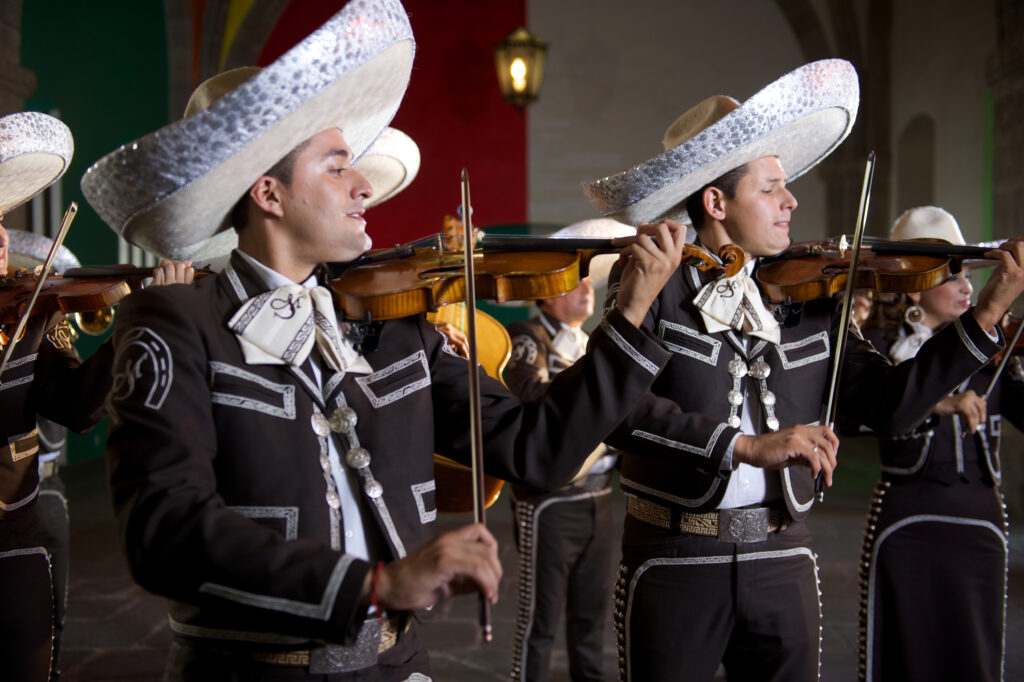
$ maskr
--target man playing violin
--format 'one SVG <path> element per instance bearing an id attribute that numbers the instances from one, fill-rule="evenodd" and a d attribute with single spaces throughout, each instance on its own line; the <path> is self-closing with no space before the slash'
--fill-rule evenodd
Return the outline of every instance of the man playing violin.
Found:
<path id="1" fill-rule="evenodd" d="M 623 680 L 710 680 L 723 663 L 731 680 L 814 680 L 820 669 L 820 606 L 815 557 L 804 519 L 814 501 L 817 474 L 830 486 L 839 441 L 829 426 L 820 422 L 839 325 L 833 300 L 769 309 L 751 276 L 759 258 L 776 254 L 790 245 L 789 223 L 798 202 L 785 184 L 811 168 L 842 141 L 853 126 L 859 99 L 856 73 L 847 61 L 827 60 L 806 65 L 772 83 L 742 104 L 726 97 L 713 97 L 687 112 L 668 129 L 663 154 L 628 171 L 585 185 L 588 196 L 602 211 L 626 222 L 667 219 L 692 220 L 700 243 L 714 251 L 729 242 L 741 247 L 748 261 L 742 273 L 713 282 L 688 265 L 676 271 L 651 308 L 644 325 L 674 352 L 653 391 L 674 401 L 681 412 L 641 408 L 624 421 L 609 442 L 623 451 L 621 484 L 629 499 L 615 609 Z M 994 325 L 1024 287 L 1024 245 L 1017 240 L 994 254 L 1001 264 L 976 305 L 929 341 L 914 360 L 894 368 L 868 344 L 852 338 L 846 353 L 838 409 L 882 433 L 906 433 L 926 418 L 934 404 L 999 351 Z"/>
<path id="2" fill-rule="evenodd" d="M 354 1 L 274 63 L 192 115 L 97 161 L 82 181 L 87 198 L 111 226 L 134 242 L 166 255 L 197 254 L 221 238 L 237 238 L 239 245 L 221 273 L 191 286 L 143 292 L 119 310 L 108 456 L 110 486 L 132 575 L 144 588 L 168 597 L 173 640 L 167 679 L 429 679 L 429 662 L 415 631 L 424 610 L 453 593 L 481 591 L 493 602 L 501 572 L 494 539 L 484 527 L 472 525 L 435 537 L 433 452 L 466 462 L 469 453 L 467 365 L 421 315 L 366 325 L 338 320 L 330 296 L 320 285 L 324 261 L 351 261 L 370 247 L 363 210 L 372 189 L 351 165 L 386 125 L 402 98 L 411 68 L 413 44 L 406 13 L 397 1 Z M 560 375 L 544 400 L 521 404 L 497 382 L 481 375 L 482 424 L 489 473 L 541 487 L 559 486 L 645 393 L 669 354 L 638 328 L 651 301 L 680 260 L 683 232 L 660 224 L 627 248 L 630 264 L 623 270 L 620 308 L 605 319 L 585 360 Z"/>
<path id="3" fill-rule="evenodd" d="M 36 427 L 37 414 L 79 432 L 87 431 L 105 416 L 104 402 L 111 383 L 112 346 L 107 343 L 83 363 L 73 348 L 74 331 L 60 311 L 31 314 L 20 337 L 15 338 L 19 320 L 14 318 L 0 329 L 0 355 L 11 353 L 0 377 L 0 426 L 3 430 L 3 454 L 0 458 L 0 604 L 0 669 L 6 679 L 44 681 L 57 674 L 59 663 L 59 633 L 62 625 L 67 559 L 67 544 L 54 545 L 48 540 L 55 535 L 67 539 L 66 512 L 48 513 L 40 489 L 54 482 L 56 463 L 39 466 L 40 440 Z M 5 143 L 0 150 L 0 215 L 26 202 L 62 176 L 71 158 L 73 143 L 69 129 L 58 120 L 41 113 L 25 112 L 0 118 L 0 131 Z M 23 269 L 10 267 L 13 235 L 19 238 L 13 254 L 27 264 L 44 261 L 52 242 L 42 236 L 7 230 L 0 223 L 0 278 L 13 280 Z M 191 267 L 167 262 L 153 274 L 156 282 L 186 281 Z M 55 260 L 55 270 L 78 264 L 69 251 L 62 247 Z M 55 518 L 62 528 L 54 529 L 50 520 Z"/>

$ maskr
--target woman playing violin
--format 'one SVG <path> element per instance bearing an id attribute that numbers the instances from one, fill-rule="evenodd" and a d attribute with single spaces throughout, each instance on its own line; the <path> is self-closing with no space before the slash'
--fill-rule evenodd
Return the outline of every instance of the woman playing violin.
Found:
<path id="1" fill-rule="evenodd" d="M 1001 679 L 1004 659 L 1008 536 L 1001 492 L 999 451 L 1003 417 L 1024 429 L 1024 379 L 1017 362 L 990 387 L 997 366 L 988 364 L 936 404 L 929 418 L 908 433 L 878 439 L 883 472 L 868 517 L 861 568 L 860 657 L 862 680 Z M 967 267 L 944 284 L 925 291 L 908 293 L 894 304 L 875 304 L 889 308 L 873 318 L 892 322 L 865 329 L 866 336 L 896 364 L 915 357 L 925 342 L 968 311 L 973 290 Z M 893 226 L 892 239 L 937 238 L 959 245 L 965 243 L 954 217 L 938 207 L 918 207 L 905 212 Z"/>

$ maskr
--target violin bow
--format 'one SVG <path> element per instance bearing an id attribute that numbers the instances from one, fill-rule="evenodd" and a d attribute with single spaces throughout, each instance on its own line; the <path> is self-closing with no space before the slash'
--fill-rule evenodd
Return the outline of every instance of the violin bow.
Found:
<path id="1" fill-rule="evenodd" d="M 0 385 L 2 385 L 2 376 L 13 353 L 15 347 L 23 332 L 39 294 L 48 276 L 57 252 L 65 238 L 71 223 L 77 213 L 78 207 L 76 202 L 72 201 L 69 206 L 64 216 L 58 233 L 45 260 L 37 282 L 27 306 L 22 314 L 15 332 L 4 353 L 3 358 L 0 362 Z"/>
<path id="2" fill-rule="evenodd" d="M 837 393 L 851 320 L 852 306 L 858 262 L 865 228 L 876 159 L 876 154 L 873 149 L 868 155 L 859 206 L 857 223 L 855 229 L 847 281 L 842 304 L 839 334 L 837 338 L 829 387 L 822 422 L 831 428 L 835 420 Z M 820 472 L 815 481 L 815 491 L 819 501 L 823 500 L 823 476 Z"/>
<path id="3" fill-rule="evenodd" d="M 475 237 L 473 231 L 468 171 L 464 168 L 461 175 L 462 216 L 464 225 L 464 258 L 466 331 L 468 346 L 471 452 L 472 457 L 473 507 L 474 522 L 485 525 L 484 481 L 482 424 L 476 338 L 476 301 L 474 255 Z M 490 643 L 493 639 L 490 603 L 481 591 L 479 595 L 479 619 L 483 641 Z"/>
<path id="4" fill-rule="evenodd" d="M 983 396 L 983 398 L 987 401 L 998 380 L 1008 363 L 1013 353 L 1013 350 L 1021 336 L 1021 332 L 1024 331 L 1024 319 L 1018 325 L 1017 330 L 1005 349 L 1004 354 L 997 368 L 995 373 L 991 379 Z"/>

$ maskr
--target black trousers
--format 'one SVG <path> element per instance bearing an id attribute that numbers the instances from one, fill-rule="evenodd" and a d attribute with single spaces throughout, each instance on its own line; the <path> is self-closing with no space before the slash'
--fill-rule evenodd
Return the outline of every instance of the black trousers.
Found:
<path id="1" fill-rule="evenodd" d="M 565 629 L 571 679 L 575 682 L 603 681 L 602 666 L 603 642 L 613 586 L 612 557 L 613 547 L 610 487 L 594 491 L 556 493 L 513 501 L 517 522 L 517 543 L 520 557 L 519 572 L 519 602 L 511 679 L 532 682 L 545 682 L 549 676 L 551 649 L 564 613 Z"/>
<path id="2" fill-rule="evenodd" d="M 820 603 L 815 553 L 810 549 L 810 535 L 804 522 L 794 522 L 784 531 L 769 534 L 767 541 L 741 544 L 721 542 L 716 538 L 676 533 L 627 517 L 624 532 L 623 557 L 616 588 L 615 620 L 620 652 L 620 679 L 635 682 L 712 681 L 720 662 L 725 665 L 730 682 L 807 681 L 818 679 L 820 663 Z"/>
<path id="3" fill-rule="evenodd" d="M 0 522 L 0 679 L 22 682 L 47 682 L 50 672 L 54 615 L 54 604 L 50 557 L 45 547 L 46 533 L 38 515 L 37 506 L 34 502 Z"/>
<path id="4" fill-rule="evenodd" d="M 69 516 L 64 484 L 57 474 L 45 478 L 40 484 L 41 490 L 36 502 L 37 513 L 44 532 L 43 545 L 50 554 L 53 589 L 54 617 L 53 622 L 53 649 L 50 679 L 57 680 L 60 676 L 60 658 L 67 599 L 67 588 L 69 572 Z"/>

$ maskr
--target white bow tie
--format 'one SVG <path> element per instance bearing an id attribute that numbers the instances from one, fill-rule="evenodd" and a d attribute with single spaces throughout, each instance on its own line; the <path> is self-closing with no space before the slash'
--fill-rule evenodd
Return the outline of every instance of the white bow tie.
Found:
<path id="1" fill-rule="evenodd" d="M 563 327 L 557 332 L 552 341 L 552 347 L 554 351 L 571 362 L 574 362 L 585 354 L 588 336 L 581 329 L 569 327 Z"/>
<path id="2" fill-rule="evenodd" d="M 247 300 L 228 323 L 229 328 L 236 333 L 248 364 L 287 364 L 298 368 L 306 361 L 315 343 L 325 363 L 334 371 L 347 371 L 361 369 L 367 362 L 339 335 L 331 294 L 323 286 L 309 288 L 296 284 L 287 284 Z"/>
<path id="3" fill-rule="evenodd" d="M 777 344 L 781 338 L 779 323 L 763 304 L 760 293 L 753 279 L 743 271 L 731 277 L 718 279 L 704 286 L 698 293 L 693 302 L 699 309 L 710 334 L 732 328 Z"/>

